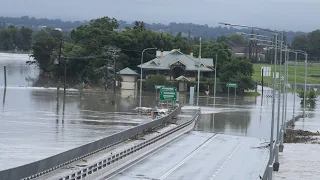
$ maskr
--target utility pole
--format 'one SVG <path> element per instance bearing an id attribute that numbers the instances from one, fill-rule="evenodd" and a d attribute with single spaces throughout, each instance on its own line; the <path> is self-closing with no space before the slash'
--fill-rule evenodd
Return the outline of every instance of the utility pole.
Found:
<path id="1" fill-rule="evenodd" d="M 200 42 L 199 55 L 199 59 L 198 70 L 198 74 L 197 79 L 198 77 L 197 86 L 197 106 L 199 106 L 199 95 L 200 81 L 200 73 L 201 59 L 201 36 L 200 38 Z"/>
<path id="2" fill-rule="evenodd" d="M 116 58 L 115 55 L 116 57 L 116 53 L 114 50 L 113 54 L 113 58 L 114 68 L 114 82 L 113 89 L 113 93 L 116 94 L 116 79 L 117 81 L 116 76 L 116 60 L 115 62 Z"/>
<path id="3" fill-rule="evenodd" d="M 111 57 L 112 55 L 113 63 L 113 93 L 116 94 L 116 84 L 117 80 L 116 75 L 116 60 L 118 56 L 118 53 L 122 50 L 116 49 L 111 49 L 108 51 L 112 53 Z"/>

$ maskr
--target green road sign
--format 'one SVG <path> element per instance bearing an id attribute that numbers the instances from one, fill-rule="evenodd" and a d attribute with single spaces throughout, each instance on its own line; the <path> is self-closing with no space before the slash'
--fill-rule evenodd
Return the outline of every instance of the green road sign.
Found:
<path id="1" fill-rule="evenodd" d="M 228 83 L 227 82 L 226 87 L 231 88 L 238 88 L 238 84 L 236 83 Z"/>
<path id="2" fill-rule="evenodd" d="M 155 89 L 161 89 L 161 87 L 166 87 L 163 85 L 155 85 Z"/>
<path id="3" fill-rule="evenodd" d="M 160 90 L 160 101 L 176 101 L 177 97 L 177 88 L 173 87 L 161 87 Z"/>

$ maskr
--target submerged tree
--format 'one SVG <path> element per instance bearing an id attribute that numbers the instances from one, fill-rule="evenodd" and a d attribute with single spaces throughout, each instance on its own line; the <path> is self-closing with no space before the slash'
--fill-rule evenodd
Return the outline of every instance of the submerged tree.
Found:
<path id="1" fill-rule="evenodd" d="M 317 96 L 315 91 L 313 90 L 311 91 L 307 91 L 306 94 L 306 105 L 310 107 L 310 108 L 314 108 L 316 106 Z M 304 91 L 300 91 L 299 93 L 298 91 L 298 97 L 302 99 L 301 100 L 300 104 L 303 105 L 304 103 Z"/>

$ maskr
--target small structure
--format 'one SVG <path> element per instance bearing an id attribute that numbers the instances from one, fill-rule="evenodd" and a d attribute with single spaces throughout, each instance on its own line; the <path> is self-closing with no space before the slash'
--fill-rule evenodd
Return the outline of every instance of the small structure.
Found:
<path id="1" fill-rule="evenodd" d="M 121 86 L 121 90 L 136 90 L 137 86 L 137 77 L 139 76 L 136 72 L 131 69 L 127 67 L 128 68 L 123 69 L 117 73 L 119 74 L 117 75 L 120 75 L 122 79 Z"/>
<path id="2" fill-rule="evenodd" d="M 179 82 L 179 92 L 186 92 L 187 90 L 187 82 L 191 81 L 187 78 L 183 76 L 181 76 L 175 79 L 175 80 Z"/>
<path id="3" fill-rule="evenodd" d="M 193 53 L 191 51 L 190 55 L 183 54 L 179 49 L 174 49 L 170 51 L 157 51 L 156 54 L 157 58 L 137 66 L 142 68 L 148 78 L 148 75 L 162 75 L 166 76 L 168 80 L 173 80 L 181 76 L 186 77 L 191 80 L 195 80 L 197 76 L 198 69 L 200 69 L 201 77 L 210 77 L 214 71 L 213 59 L 205 58 L 201 58 L 201 59 L 193 57 Z"/>

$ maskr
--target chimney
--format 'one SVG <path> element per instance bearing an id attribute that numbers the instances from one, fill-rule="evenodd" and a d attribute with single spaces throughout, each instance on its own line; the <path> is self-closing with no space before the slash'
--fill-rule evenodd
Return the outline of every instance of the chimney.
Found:
<path id="1" fill-rule="evenodd" d="M 193 57 L 193 52 L 191 48 L 190 51 L 190 57 Z"/>

